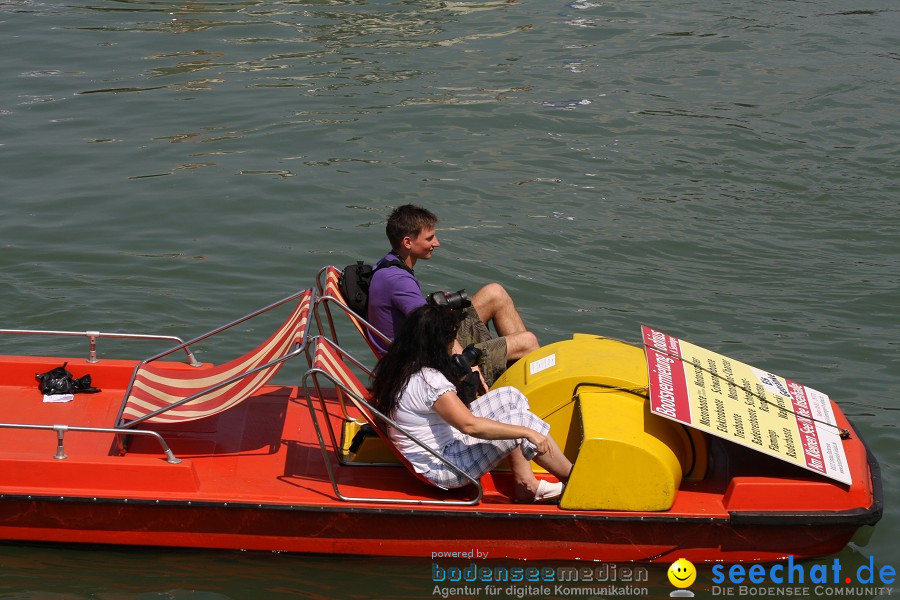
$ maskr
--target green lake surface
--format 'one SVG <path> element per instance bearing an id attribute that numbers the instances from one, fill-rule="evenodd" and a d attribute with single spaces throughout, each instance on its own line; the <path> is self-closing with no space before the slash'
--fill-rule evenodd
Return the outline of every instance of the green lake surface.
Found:
<path id="1" fill-rule="evenodd" d="M 140 332 L 192 337 L 311 284 L 321 266 L 377 259 L 387 250 L 383 222 L 391 207 L 412 201 L 438 213 L 441 248 L 416 270 L 426 289 L 475 289 L 491 280 L 504 283 L 542 344 L 564 339 L 577 331 L 639 342 L 641 323 L 823 391 L 840 403 L 880 460 L 885 496 L 885 515 L 868 540 L 812 563 L 900 567 L 898 385 L 900 308 L 900 6 L 889 0 L 756 1 L 316 0 L 68 0 L 0 0 L 0 276 L 2 327 Z M 431 560 L 19 544 L 0 544 L 0 597 L 44 599 L 432 598 Z M 84 343 L 2 337 L 0 352 L 81 354 Z M 104 341 L 100 355 L 145 356 L 160 348 Z M 671 590 L 663 565 L 651 567 L 648 597 L 667 598 Z M 709 567 L 700 567 L 696 597 L 712 597 Z M 203 358 L 217 361 L 229 348 L 212 346 Z"/>

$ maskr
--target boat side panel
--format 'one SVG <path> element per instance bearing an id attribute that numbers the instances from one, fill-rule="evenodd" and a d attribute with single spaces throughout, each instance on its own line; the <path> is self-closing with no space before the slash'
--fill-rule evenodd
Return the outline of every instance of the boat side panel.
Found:
<path id="1" fill-rule="evenodd" d="M 733 528 L 718 522 L 664 522 L 574 520 L 446 514 L 436 517 L 405 510 L 284 510 L 132 504 L 100 505 L 75 501 L 19 500 L 6 498 L 0 501 L 0 537 L 11 540 L 193 547 L 431 558 L 432 552 L 477 549 L 493 558 L 540 560 L 579 560 L 671 562 L 678 555 L 694 562 L 779 560 L 792 553 L 796 558 L 821 556 L 840 550 L 849 540 L 855 528 L 794 527 L 790 526 Z"/>
<path id="2" fill-rule="evenodd" d="M 126 497 L 138 494 L 145 496 L 177 493 L 186 494 L 196 493 L 199 488 L 199 480 L 192 461 L 185 460 L 175 466 L 157 458 L 107 456 L 84 460 L 68 459 L 64 461 L 51 458 L 31 460 L 26 459 L 0 458 L 0 481 L 8 482 L 3 486 L 3 493 L 51 494 L 55 492 L 86 494 L 97 496 L 116 496 L 122 494 Z"/>

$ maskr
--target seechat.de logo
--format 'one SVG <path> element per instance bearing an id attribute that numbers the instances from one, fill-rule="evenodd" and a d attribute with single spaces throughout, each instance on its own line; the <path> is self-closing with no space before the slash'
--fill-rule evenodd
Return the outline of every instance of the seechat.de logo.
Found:
<path id="1" fill-rule="evenodd" d="M 737 564 L 728 567 L 719 563 L 712 568 L 712 596 L 741 596 L 789 595 L 799 597 L 848 595 L 861 596 L 879 596 L 891 594 L 896 580 L 896 569 L 891 565 L 876 566 L 874 556 L 869 556 L 868 561 L 855 568 L 845 568 L 838 556 L 828 563 L 805 564 L 801 562 L 796 562 L 791 554 L 786 562 L 771 565 L 755 564 L 748 566 Z"/>

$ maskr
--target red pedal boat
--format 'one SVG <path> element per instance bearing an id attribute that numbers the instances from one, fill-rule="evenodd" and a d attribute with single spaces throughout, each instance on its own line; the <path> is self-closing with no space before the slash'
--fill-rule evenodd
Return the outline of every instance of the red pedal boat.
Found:
<path id="1" fill-rule="evenodd" d="M 883 509 L 878 464 L 840 408 L 832 402 L 836 426 L 849 432 L 841 442 L 851 483 L 838 482 L 649 412 L 647 358 L 642 348 L 585 334 L 541 348 L 509 369 L 497 385 L 514 384 L 526 389 L 534 411 L 551 423 L 551 432 L 576 465 L 560 504 L 512 503 L 512 476 L 501 468 L 462 490 L 443 491 L 421 482 L 380 436 L 357 435 L 364 424 L 384 423 L 366 402 L 365 365 L 342 350 L 335 339 L 331 311 L 344 305 L 327 276 L 316 291 L 305 290 L 147 360 L 97 359 L 93 342 L 107 334 L 88 332 L 92 352 L 86 357 L 0 356 L 0 540 L 118 544 L 391 556 L 430 557 L 436 552 L 474 549 L 487 558 L 625 561 L 766 561 L 827 555 L 839 551 L 861 526 L 876 524 Z M 253 318 L 283 311 L 289 314 L 273 334 L 250 352 L 220 365 L 196 363 L 190 350 L 198 343 Z M 99 394 L 76 394 L 69 402 L 45 402 L 34 376 L 64 364 L 75 378 L 90 374 Z M 295 384 L 273 383 L 280 368 Z M 9 334 L 75 334 L 3 330 Z"/>

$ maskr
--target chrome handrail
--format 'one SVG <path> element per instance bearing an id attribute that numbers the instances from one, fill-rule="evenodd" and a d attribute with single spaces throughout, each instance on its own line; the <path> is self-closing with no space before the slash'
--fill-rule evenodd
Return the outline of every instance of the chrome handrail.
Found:
<path id="1" fill-rule="evenodd" d="M 0 334 L 17 335 L 35 335 L 77 337 L 87 337 L 90 345 L 87 363 L 97 363 L 96 341 L 100 338 L 119 339 L 133 339 L 177 342 L 185 350 L 190 366 L 197 367 L 201 366 L 188 347 L 183 346 L 184 342 L 181 338 L 174 336 L 146 334 L 114 333 L 106 333 L 98 331 L 82 331 L 32 330 L 0 329 Z"/>
<path id="2" fill-rule="evenodd" d="M 167 462 L 178 465 L 182 460 L 177 458 L 159 433 L 154 431 L 113 428 L 104 428 L 73 426 L 57 424 L 53 425 L 41 425 L 6 423 L 0 423 L 0 428 L 40 430 L 48 430 L 57 432 L 57 452 L 54 458 L 62 460 L 67 458 L 64 449 L 64 436 L 67 431 L 74 431 L 96 433 L 109 433 L 127 435 L 143 435 L 153 437 L 158 441 L 167 457 Z"/>

